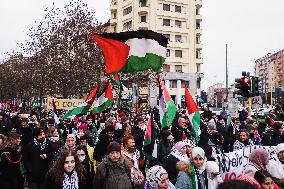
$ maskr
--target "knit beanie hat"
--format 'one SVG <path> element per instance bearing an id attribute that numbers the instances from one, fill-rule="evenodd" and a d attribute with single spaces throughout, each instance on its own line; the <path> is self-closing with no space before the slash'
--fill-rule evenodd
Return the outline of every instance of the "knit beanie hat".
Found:
<path id="1" fill-rule="evenodd" d="M 107 153 L 107 155 L 114 151 L 119 151 L 120 153 L 121 149 L 121 145 L 118 143 L 114 141 L 115 142 L 111 142 L 107 147 L 106 155 Z"/>
<path id="2" fill-rule="evenodd" d="M 44 130 L 41 128 L 35 128 L 34 131 L 34 138 L 37 138 L 39 134 L 43 132 L 44 134 Z"/>

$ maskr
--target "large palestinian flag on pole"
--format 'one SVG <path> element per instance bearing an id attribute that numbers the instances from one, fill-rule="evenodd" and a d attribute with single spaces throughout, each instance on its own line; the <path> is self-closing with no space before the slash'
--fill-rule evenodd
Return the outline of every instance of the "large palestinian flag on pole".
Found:
<path id="1" fill-rule="evenodd" d="M 175 105 L 164 84 L 160 77 L 158 78 L 159 86 L 159 107 L 160 121 L 162 129 L 170 126 L 172 123 L 174 119 L 177 112 L 177 109 Z"/>
<path id="2" fill-rule="evenodd" d="M 150 117 L 148 121 L 146 130 L 144 136 L 143 146 L 143 150 L 145 155 L 148 160 L 154 160 L 152 159 L 157 158 L 157 150 L 156 135 L 154 131 L 153 113 L 151 111 Z"/>
<path id="3" fill-rule="evenodd" d="M 92 111 L 93 115 L 95 113 L 99 113 L 106 110 L 111 106 L 114 101 L 114 95 L 113 97 L 112 87 L 109 79 L 106 84 L 106 86 L 103 92 L 100 96 L 95 102 L 95 105 Z"/>
<path id="4" fill-rule="evenodd" d="M 92 39 L 96 41 L 101 48 L 104 56 L 106 67 L 106 74 L 113 74 L 118 72 L 131 73 L 136 73 L 140 71 L 151 69 L 156 72 L 160 72 L 166 57 L 166 49 L 168 41 L 166 37 L 161 34 L 154 32 L 150 30 L 139 30 L 137 31 L 132 31 L 116 33 L 92 34 Z"/>
<path id="5" fill-rule="evenodd" d="M 186 106 L 189 117 L 190 122 L 192 126 L 194 133 L 195 141 L 197 145 L 200 139 L 201 130 L 200 129 L 200 114 L 198 106 L 197 106 L 192 97 L 187 87 L 185 87 L 185 96 Z"/>
<path id="6" fill-rule="evenodd" d="M 86 114 L 89 110 L 95 99 L 98 91 L 99 89 L 99 83 L 97 83 L 97 84 L 89 94 L 85 100 L 85 102 L 81 104 L 77 107 L 68 111 L 62 118 L 64 119 L 69 117 L 78 115 L 82 114 Z"/>

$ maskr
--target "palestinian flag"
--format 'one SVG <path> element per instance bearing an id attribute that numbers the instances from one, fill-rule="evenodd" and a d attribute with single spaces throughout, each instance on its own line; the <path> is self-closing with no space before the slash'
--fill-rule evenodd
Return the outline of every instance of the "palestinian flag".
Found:
<path id="1" fill-rule="evenodd" d="M 198 106 L 197 106 L 192 97 L 187 87 L 185 87 L 185 96 L 186 106 L 189 117 L 189 119 L 193 129 L 195 137 L 195 141 L 197 145 L 200 139 L 201 130 L 200 129 L 200 114 Z"/>
<path id="2" fill-rule="evenodd" d="M 162 129 L 170 126 L 172 123 L 174 119 L 177 112 L 177 109 L 175 105 L 164 84 L 160 77 L 158 78 L 159 84 L 159 91 L 160 89 L 159 95 L 160 93 L 159 100 L 159 107 L 160 121 Z"/>
<path id="3" fill-rule="evenodd" d="M 109 79 L 106 84 L 106 86 L 103 92 L 97 100 L 96 99 L 95 105 L 92 111 L 93 115 L 95 113 L 99 113 L 106 110 L 107 109 L 111 106 L 114 101 L 114 98 L 110 81 Z"/>
<path id="4" fill-rule="evenodd" d="M 146 70 L 151 69 L 156 72 L 160 72 L 166 57 L 166 49 L 168 41 L 166 37 L 161 34 L 154 32 L 150 30 L 140 30 L 136 31 L 132 31 L 117 33 L 93 34 L 92 39 L 98 43 L 102 50 L 106 64 L 106 74 L 113 74 L 118 72 L 131 73 L 135 73 Z"/>
<path id="5" fill-rule="evenodd" d="M 152 112 L 148 121 L 146 130 L 144 135 L 143 150 L 145 155 L 148 160 L 154 160 L 152 159 L 157 158 L 157 146 L 156 139 L 154 131 L 154 128 L 153 117 Z"/>
<path id="6" fill-rule="evenodd" d="M 96 97 L 97 93 L 99 89 L 99 83 L 97 83 L 97 84 L 93 89 L 85 100 L 85 102 L 81 104 L 77 107 L 68 111 L 62 118 L 63 119 L 73 116 L 75 116 L 81 114 L 86 114 L 89 110 Z"/>
<path id="7" fill-rule="evenodd" d="M 52 100 L 52 110 L 51 108 L 53 118 L 54 118 L 56 124 L 59 124 L 60 122 L 59 118 L 56 113 L 57 109 L 56 111 L 56 106 L 54 98 Z"/>

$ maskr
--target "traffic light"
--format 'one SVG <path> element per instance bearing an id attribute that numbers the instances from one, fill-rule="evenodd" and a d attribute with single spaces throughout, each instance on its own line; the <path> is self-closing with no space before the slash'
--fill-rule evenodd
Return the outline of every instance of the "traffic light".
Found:
<path id="1" fill-rule="evenodd" d="M 236 84 L 235 82 L 235 88 L 238 89 L 235 93 L 236 94 L 241 95 L 242 97 L 243 93 L 242 78 L 236 78 L 235 80 Z"/>
<path id="2" fill-rule="evenodd" d="M 252 86 L 251 85 L 252 83 L 250 78 L 250 74 L 245 72 L 242 72 L 242 77 L 240 78 L 236 78 L 235 81 L 236 82 L 235 86 L 238 90 L 235 93 L 240 95 L 244 97 L 250 97 L 251 93 Z"/>
<path id="3" fill-rule="evenodd" d="M 259 96 L 259 78 L 257 77 L 251 77 L 252 84 L 251 95 L 252 97 L 257 96 Z"/>

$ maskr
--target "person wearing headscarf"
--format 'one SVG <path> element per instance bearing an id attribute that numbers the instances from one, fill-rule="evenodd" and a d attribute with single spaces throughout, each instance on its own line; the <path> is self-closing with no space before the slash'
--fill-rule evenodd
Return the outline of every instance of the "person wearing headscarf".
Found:
<path id="1" fill-rule="evenodd" d="M 215 189 L 217 188 L 219 184 L 223 182 L 223 180 L 220 175 L 219 168 L 218 164 L 216 162 L 212 161 L 208 161 L 206 162 L 206 166 L 208 181 L 208 189 Z"/>
<path id="2" fill-rule="evenodd" d="M 243 172 L 243 175 L 247 175 L 253 177 L 256 171 L 261 169 L 266 170 L 267 170 L 266 166 L 268 165 L 269 161 L 269 156 L 268 152 L 264 149 L 263 148 L 260 148 L 253 150 L 249 156 L 249 161 L 247 165 L 246 164 L 245 168 Z"/>
<path id="3" fill-rule="evenodd" d="M 169 181 L 168 174 L 165 169 L 161 166 L 156 165 L 156 166 L 151 167 L 146 173 L 146 181 L 144 187 L 144 189 L 175 189 L 175 186 Z"/>
<path id="4" fill-rule="evenodd" d="M 276 146 L 276 150 L 277 158 L 274 160 L 270 160 L 268 166 L 267 165 L 267 170 L 271 175 L 276 183 L 279 187 L 284 188 L 284 143 L 281 143 Z"/>
<path id="5" fill-rule="evenodd" d="M 245 182 L 253 186 L 258 189 L 260 189 L 260 185 L 259 184 L 254 178 L 254 177 L 246 175 L 243 175 L 239 176 L 236 180 Z"/>
<path id="6" fill-rule="evenodd" d="M 176 188 L 181 189 L 190 189 L 192 188 L 192 184 L 191 179 L 192 172 L 190 164 L 190 162 L 179 161 L 178 163 L 177 161 L 176 167 L 178 171 L 178 174 L 176 184 L 175 183 Z M 192 151 L 195 146 L 195 144 L 190 140 L 186 140 L 182 142 L 184 142 L 186 146 L 186 154 L 189 159 L 192 159 Z"/>
<path id="7" fill-rule="evenodd" d="M 191 181 L 192 179 L 192 189 L 208 189 L 208 181 L 206 168 L 206 164 L 207 160 L 205 156 L 205 153 L 203 149 L 199 147 L 195 147 L 192 151 L 192 163 L 193 165 L 191 166 L 193 171 L 192 172 Z"/>
<path id="8" fill-rule="evenodd" d="M 181 141 L 179 141 L 173 146 L 171 152 L 167 158 L 165 168 L 168 173 L 170 182 L 174 184 L 176 184 L 178 173 L 177 164 L 180 160 L 181 161 L 185 163 L 189 165 L 190 161 L 186 153 L 186 143 Z"/>

